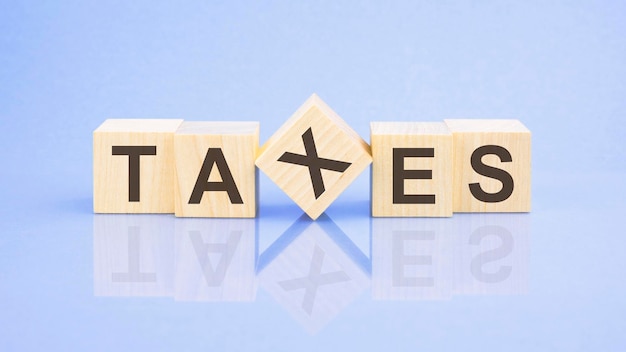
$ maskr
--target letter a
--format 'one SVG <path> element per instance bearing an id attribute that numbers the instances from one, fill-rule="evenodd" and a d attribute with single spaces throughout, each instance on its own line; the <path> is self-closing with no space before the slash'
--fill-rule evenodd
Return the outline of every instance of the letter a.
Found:
<path id="1" fill-rule="evenodd" d="M 188 204 L 199 204 L 205 191 L 226 191 L 232 204 L 243 204 L 243 202 L 232 175 L 224 156 L 221 148 L 209 148 L 199 174 L 190 198 Z M 213 165 L 216 165 L 222 179 L 222 182 L 212 182 L 208 181 Z"/>

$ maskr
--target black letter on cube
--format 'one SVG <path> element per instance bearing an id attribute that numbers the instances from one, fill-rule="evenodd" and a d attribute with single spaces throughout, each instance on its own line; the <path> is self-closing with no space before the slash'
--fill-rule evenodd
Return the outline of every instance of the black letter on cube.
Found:
<path id="1" fill-rule="evenodd" d="M 243 201 L 237 188 L 230 170 L 227 164 L 221 148 L 209 148 L 190 198 L 188 204 L 199 204 L 205 191 L 226 191 L 232 204 L 243 204 Z M 213 165 L 216 165 L 221 176 L 223 182 L 210 182 L 208 181 Z"/>
<path id="2" fill-rule="evenodd" d="M 393 204 L 435 204 L 435 195 L 406 195 L 404 192 L 404 179 L 432 179 L 432 170 L 408 170 L 404 169 L 404 158 L 409 157 L 434 157 L 434 148 L 393 148 Z"/>
<path id="3" fill-rule="evenodd" d="M 514 182 L 512 176 L 504 170 L 489 166 L 482 163 L 482 158 L 484 155 L 493 154 L 498 156 L 502 162 L 512 162 L 512 157 L 509 151 L 503 147 L 495 145 L 486 145 L 478 148 L 471 154 L 471 167 L 479 174 L 491 178 L 496 179 L 502 182 L 502 189 L 495 193 L 488 193 L 483 190 L 478 183 L 469 184 L 470 191 L 475 198 L 481 201 L 489 203 L 494 203 L 504 201 L 510 197 L 514 188 Z"/>
<path id="4" fill-rule="evenodd" d="M 156 155 L 156 146 L 112 146 L 112 155 L 127 155 L 129 158 L 129 202 L 140 202 L 140 155 Z"/>

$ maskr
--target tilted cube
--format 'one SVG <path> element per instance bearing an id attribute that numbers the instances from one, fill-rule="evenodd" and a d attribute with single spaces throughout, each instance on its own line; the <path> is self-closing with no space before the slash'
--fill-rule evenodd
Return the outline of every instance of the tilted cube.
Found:
<path id="1" fill-rule="evenodd" d="M 317 219 L 339 195 L 372 161 L 369 145 L 343 120 L 328 106 L 318 96 L 314 94 L 287 120 L 261 148 L 259 156 L 255 164 L 313 219 Z"/>

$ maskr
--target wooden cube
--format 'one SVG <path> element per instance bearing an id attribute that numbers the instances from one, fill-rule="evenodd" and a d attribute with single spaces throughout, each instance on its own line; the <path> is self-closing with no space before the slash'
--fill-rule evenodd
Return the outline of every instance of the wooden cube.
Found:
<path id="1" fill-rule="evenodd" d="M 531 207 L 531 133 L 519 120 L 470 120 L 454 119 L 444 121 L 453 133 L 454 145 L 454 212 L 529 212 Z"/>
<path id="2" fill-rule="evenodd" d="M 93 163 L 94 191 L 93 195 L 94 213 L 174 213 L 174 182 L 175 178 L 173 144 L 174 133 L 183 121 L 179 119 L 108 119 L 93 132 Z"/>
<path id="3" fill-rule="evenodd" d="M 259 122 L 184 122 L 176 132 L 174 139 L 174 146 L 176 167 L 175 210 L 176 217 L 203 217 L 248 218 L 256 217 L 257 201 L 256 193 L 257 187 L 257 176 L 254 162 L 257 154 L 259 142 Z"/>
<path id="4" fill-rule="evenodd" d="M 339 195 L 372 161 L 369 145 L 336 114 L 333 110 L 314 94 L 287 120 L 261 148 L 260 154 L 255 164 L 313 219 L 317 219 Z"/>
<path id="5" fill-rule="evenodd" d="M 372 177 L 372 217 L 452 217 L 452 185 L 453 163 L 452 134 L 443 122 L 371 122 L 371 145 L 373 158 Z"/>

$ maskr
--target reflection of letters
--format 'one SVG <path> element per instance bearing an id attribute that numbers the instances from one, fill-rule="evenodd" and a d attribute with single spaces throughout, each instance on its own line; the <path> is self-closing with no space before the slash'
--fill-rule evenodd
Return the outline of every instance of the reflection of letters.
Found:
<path id="1" fill-rule="evenodd" d="M 399 300 L 447 299 L 451 297 L 451 281 L 448 279 L 452 272 L 452 260 L 453 236 L 448 236 L 452 223 L 449 219 L 429 218 L 386 218 L 372 220 L 372 295 L 373 299 Z"/>
<path id="2" fill-rule="evenodd" d="M 111 274 L 111 278 L 112 282 L 156 282 L 156 273 L 144 273 L 140 272 L 140 227 L 136 226 L 129 226 L 127 231 L 128 235 L 128 272 L 115 272 Z"/>
<path id="3" fill-rule="evenodd" d="M 180 220 L 176 222 L 176 232 L 175 289 L 174 300 L 182 301 L 254 301 L 256 293 L 255 269 L 256 251 L 256 221 L 251 219 L 215 219 L 211 218 L 203 219 L 197 218 Z"/>
<path id="4" fill-rule="evenodd" d="M 259 284 L 272 296 L 300 323 L 311 333 L 316 333 L 327 324 L 369 286 L 369 259 L 326 214 L 322 214 L 317 221 L 313 221 L 305 214 L 294 223 L 273 243 L 261 255 L 257 264 Z"/>
<path id="5" fill-rule="evenodd" d="M 286 280 L 277 283 L 286 291 L 290 291 L 300 289 L 305 289 L 305 294 L 302 304 L 302 308 L 311 316 L 318 287 L 324 285 L 328 285 L 351 280 L 349 276 L 343 271 L 335 271 L 323 274 L 321 272 L 324 259 L 326 253 L 318 246 L 316 244 L 314 251 L 313 256 L 308 274 L 308 276 L 299 278 Z"/>
<path id="6" fill-rule="evenodd" d="M 115 296 L 119 297 L 132 296 L 154 297 L 172 296 L 174 287 L 174 219 L 169 215 L 137 214 L 128 215 L 124 214 L 96 214 L 94 218 L 93 243 L 94 253 L 94 296 Z"/>
<path id="7" fill-rule="evenodd" d="M 393 251 L 392 255 L 393 259 L 393 267 L 392 271 L 393 279 L 392 284 L 396 287 L 405 286 L 430 287 L 434 286 L 434 277 L 419 277 L 413 276 L 407 277 L 405 274 L 405 267 L 411 265 L 432 265 L 432 255 L 407 255 L 405 252 L 405 243 L 408 241 L 435 241 L 435 231 L 393 231 Z"/>
<path id="8" fill-rule="evenodd" d="M 496 261 L 505 258 L 510 255 L 513 250 L 514 244 L 514 239 L 510 232 L 504 227 L 492 225 L 493 226 L 483 226 L 475 230 L 469 238 L 469 245 L 480 245 L 483 239 L 488 236 L 495 236 L 501 239 L 501 245 L 494 249 L 483 252 L 472 259 L 470 269 L 473 276 L 478 280 L 485 283 L 495 283 L 503 281 L 509 277 L 513 267 L 509 265 L 501 265 L 497 271 L 493 273 L 483 271 L 483 265 L 487 263 Z"/>
<path id="9" fill-rule="evenodd" d="M 502 294 L 525 294 L 528 290 L 529 243 L 530 239 L 529 223 L 530 217 L 526 214 L 472 214 L 472 216 L 461 217 L 457 220 L 458 240 L 457 251 L 455 255 L 456 267 L 454 281 L 454 294 L 479 294 L 483 295 Z"/>
<path id="10" fill-rule="evenodd" d="M 399 218 L 372 219 L 372 295 L 373 299 L 396 300 L 448 299 L 456 295 L 480 294 L 484 295 L 501 294 L 521 294 L 527 292 L 528 279 L 529 241 L 528 216 L 524 214 L 472 214 L 457 216 L 451 219 Z"/>
<path id="11" fill-rule="evenodd" d="M 371 284 L 373 299 L 396 300 L 450 299 L 455 295 L 482 294 L 518 294 L 527 292 L 528 280 L 529 240 L 528 216 L 516 214 L 475 214 L 448 219 L 400 218 L 373 219 L 371 223 L 371 259 L 366 256 L 327 215 L 322 214 L 316 222 L 304 215 L 293 224 L 257 258 L 257 221 L 249 219 L 185 219 L 174 222 L 170 216 L 138 215 L 94 215 L 94 295 L 99 296 L 173 296 L 176 301 L 255 301 L 258 281 L 298 321 L 311 333 L 318 332 Z"/>
<path id="12" fill-rule="evenodd" d="M 209 287 L 217 287 L 222 284 L 231 261 L 241 238 L 242 231 L 231 231 L 227 243 L 205 243 L 202 238 L 200 231 L 189 231 L 189 236 L 206 281 Z M 213 253 L 221 254 L 219 261 L 215 266 L 215 270 L 213 270 L 209 254 Z"/>

